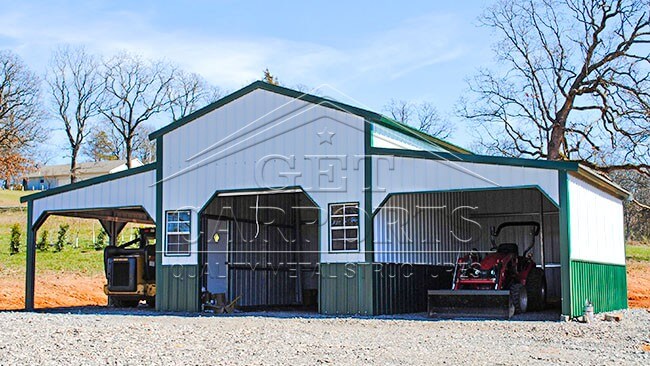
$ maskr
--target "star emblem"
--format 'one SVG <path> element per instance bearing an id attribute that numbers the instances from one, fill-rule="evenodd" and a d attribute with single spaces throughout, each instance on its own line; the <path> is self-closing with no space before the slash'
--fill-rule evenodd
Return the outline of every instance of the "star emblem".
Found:
<path id="1" fill-rule="evenodd" d="M 325 129 L 321 132 L 317 132 L 318 137 L 319 136 L 321 145 L 325 143 L 332 145 L 332 139 L 335 134 L 336 133 L 329 131 L 326 126 Z"/>

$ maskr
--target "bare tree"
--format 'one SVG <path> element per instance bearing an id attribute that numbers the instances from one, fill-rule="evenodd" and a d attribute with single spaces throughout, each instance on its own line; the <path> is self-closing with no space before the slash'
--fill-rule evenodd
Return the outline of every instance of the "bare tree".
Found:
<path id="1" fill-rule="evenodd" d="M 435 106 L 428 102 L 414 103 L 401 100 L 396 100 L 392 99 L 383 109 L 396 121 L 413 126 L 419 130 L 435 137 L 443 139 L 447 138 L 453 133 L 454 129 L 453 125 L 442 120 Z"/>
<path id="2" fill-rule="evenodd" d="M 577 160 L 605 172 L 632 169 L 650 175 L 649 155 L 650 57 L 647 46 L 650 41 L 650 2 L 646 0 L 535 0 L 515 1 L 499 0 L 495 5 L 487 9 L 481 20 L 484 25 L 496 31 L 500 38 L 494 49 L 500 66 L 498 71 L 482 70 L 469 84 L 472 97 L 462 100 L 460 114 L 478 122 L 482 129 L 480 143 L 493 152 L 509 155 L 556 160 Z"/>
<path id="3" fill-rule="evenodd" d="M 77 162 L 79 153 L 83 143 L 90 131 L 89 125 L 93 118 L 99 115 L 99 103 L 103 86 L 95 57 L 87 53 L 83 47 L 73 48 L 68 46 L 57 49 L 53 54 L 48 72 L 47 82 L 49 86 L 53 107 L 55 114 L 63 124 L 68 140 L 70 151 L 70 182 L 74 183 L 77 179 Z"/>
<path id="4" fill-rule="evenodd" d="M 179 69 L 175 74 L 171 84 L 169 88 L 167 97 L 170 104 L 170 112 L 173 120 L 177 120 L 186 116 L 200 108 L 219 99 L 222 94 L 219 88 L 211 85 L 202 77 L 195 73 L 187 73 Z"/>
<path id="5" fill-rule="evenodd" d="M 159 61 L 146 61 L 137 56 L 121 53 L 105 62 L 105 71 L 103 76 L 105 97 L 101 107 L 101 112 L 121 137 L 123 141 L 124 154 L 127 164 L 130 168 L 134 150 L 134 141 L 141 125 L 155 116 L 168 110 L 170 106 L 169 92 L 174 76 L 175 70 L 166 63 Z"/>
<path id="6" fill-rule="evenodd" d="M 44 140 L 46 130 L 42 127 L 43 111 L 40 101 L 40 79 L 32 73 L 18 56 L 8 51 L 0 51 L 0 157 L 0 173 L 7 185 L 15 175 L 20 173 L 28 168 L 29 162 L 27 149 L 32 147 L 35 143 Z"/>

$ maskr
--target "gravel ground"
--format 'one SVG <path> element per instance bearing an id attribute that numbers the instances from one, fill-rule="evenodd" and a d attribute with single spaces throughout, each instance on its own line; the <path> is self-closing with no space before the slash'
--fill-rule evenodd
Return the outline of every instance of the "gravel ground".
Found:
<path id="1" fill-rule="evenodd" d="M 288 313 L 249 313 L 232 316 L 187 316 L 155 313 L 140 309 L 129 312 L 97 309 L 75 309 L 75 313 L 34 313 L 0 312 L 0 364 L 85 364 L 255 364 L 462 364 L 470 365 L 493 364 L 650 364 L 650 311 L 639 309 L 622 312 L 624 319 L 620 323 L 600 321 L 590 324 L 550 321 L 431 321 L 420 315 L 403 316 L 398 319 L 378 318 L 331 318 L 315 315 L 298 316 Z"/>

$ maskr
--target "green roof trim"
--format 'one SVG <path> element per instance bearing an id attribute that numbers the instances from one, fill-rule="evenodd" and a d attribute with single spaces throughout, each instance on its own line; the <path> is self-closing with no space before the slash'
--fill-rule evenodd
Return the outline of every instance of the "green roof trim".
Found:
<path id="1" fill-rule="evenodd" d="M 20 198 L 20 203 L 29 202 L 38 199 L 86 187 L 134 175 L 149 171 L 152 171 L 156 169 L 156 162 L 138 167 L 129 169 L 122 171 L 100 176 L 86 180 L 54 188 L 29 195 Z"/>
<path id="2" fill-rule="evenodd" d="M 434 144 L 454 152 L 467 154 L 472 153 L 467 150 L 445 141 L 431 136 L 416 129 L 388 118 L 378 113 L 353 106 L 329 99 L 305 93 L 284 87 L 271 84 L 261 81 L 257 81 L 208 105 L 184 117 L 179 119 L 160 129 L 151 133 L 149 137 L 151 141 L 182 126 L 198 118 L 254 91 L 260 89 L 320 105 L 329 108 L 353 114 L 364 118 L 367 122 L 376 123 L 394 130 L 408 135 L 425 142 Z"/>
<path id="3" fill-rule="evenodd" d="M 579 167 L 578 162 L 562 161 L 554 161 L 504 157 L 481 155 L 440 152 L 418 151 L 398 149 L 380 148 L 371 148 L 370 153 L 376 155 L 389 155 L 401 157 L 406 157 L 435 160 L 488 164 L 525 167 L 548 169 L 573 171 L 577 171 Z"/>

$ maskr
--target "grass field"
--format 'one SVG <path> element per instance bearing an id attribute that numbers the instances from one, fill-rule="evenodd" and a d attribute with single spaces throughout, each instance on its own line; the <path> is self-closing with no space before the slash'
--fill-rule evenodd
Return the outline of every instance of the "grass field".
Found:
<path id="1" fill-rule="evenodd" d="M 52 244 L 56 241 L 59 225 L 64 224 L 71 225 L 66 239 L 70 244 L 65 246 L 61 252 L 54 252 L 51 246 L 47 252 L 37 252 L 37 269 L 48 271 L 69 271 L 94 274 L 103 272 L 102 251 L 94 251 L 94 240 L 101 229 L 99 222 L 94 220 L 58 217 L 49 217 L 39 231 L 37 241 L 43 231 L 48 231 L 48 242 Z M 14 270 L 19 269 L 24 271 L 25 259 L 25 240 L 26 212 L 24 208 L 0 210 L 0 271 Z M 21 231 L 21 243 L 20 253 L 16 255 L 9 255 L 9 242 L 11 226 L 16 223 L 20 225 Z M 136 225 L 129 224 L 120 235 L 119 242 L 127 242 L 136 236 Z"/>
<path id="2" fill-rule="evenodd" d="M 20 197 L 34 193 L 34 191 L 20 191 L 4 190 L 0 190 L 0 207 L 13 207 L 26 206 L 25 204 L 21 204 L 19 200 Z"/>
<path id="3" fill-rule="evenodd" d="M 650 245 L 646 244 L 647 245 L 641 244 L 628 244 L 626 247 L 626 258 L 629 259 L 639 261 L 650 261 Z"/>

